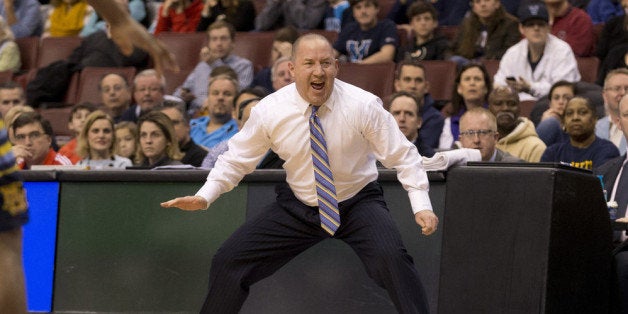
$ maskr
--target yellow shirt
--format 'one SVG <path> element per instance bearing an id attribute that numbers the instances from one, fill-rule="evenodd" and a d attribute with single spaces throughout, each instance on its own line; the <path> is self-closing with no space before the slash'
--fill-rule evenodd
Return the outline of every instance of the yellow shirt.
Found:
<path id="1" fill-rule="evenodd" d="M 51 12 L 49 18 L 49 32 L 51 37 L 78 36 L 84 25 L 84 21 L 90 10 L 90 8 L 85 0 L 81 0 L 71 6 L 64 3 L 54 8 Z"/>

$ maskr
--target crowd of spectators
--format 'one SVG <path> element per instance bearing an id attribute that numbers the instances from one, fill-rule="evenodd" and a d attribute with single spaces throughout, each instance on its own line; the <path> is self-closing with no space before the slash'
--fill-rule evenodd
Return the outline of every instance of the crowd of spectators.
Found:
<path id="1" fill-rule="evenodd" d="M 626 90 L 628 76 L 614 68 L 625 68 L 627 31 L 624 10 L 628 8 L 628 0 L 611 6 L 602 1 L 590 1 L 588 5 L 569 0 L 524 1 L 474 0 L 469 3 L 458 1 L 431 2 L 406 0 L 389 1 L 367 0 L 167 0 L 160 2 L 145 0 L 115 0 L 127 4 L 132 17 L 154 34 L 206 32 L 207 44 L 189 58 L 199 61 L 195 68 L 185 69 L 187 77 L 170 96 L 167 91 L 168 73 L 161 77 L 150 65 L 144 52 L 136 51 L 130 56 L 119 51 L 109 37 L 106 23 L 82 0 L 62 0 L 49 2 L 0 0 L 0 70 L 14 71 L 17 78 L 21 59 L 14 39 L 32 36 L 83 36 L 80 46 L 65 60 L 60 60 L 42 68 L 25 85 L 10 83 L 0 87 L 0 107 L 4 115 L 11 107 L 24 105 L 22 99 L 39 111 L 63 101 L 63 84 L 48 83 L 53 78 L 68 85 L 73 73 L 89 66 L 114 67 L 133 66 L 138 70 L 132 80 L 119 73 L 110 73 L 99 79 L 100 102 L 76 104 L 66 119 L 73 138 L 59 143 L 43 122 L 40 137 L 50 136 L 50 148 L 77 165 L 98 169 L 128 164 L 124 162 L 95 162 L 128 158 L 136 168 L 181 163 L 197 167 L 210 164 L 202 159 L 214 159 L 228 148 L 227 140 L 239 131 L 257 100 L 293 82 L 290 61 L 292 45 L 300 33 L 317 30 L 337 33 L 333 45 L 339 61 L 363 64 L 395 62 L 397 66 L 392 96 L 383 98 L 385 107 L 395 116 L 401 130 L 417 147 L 421 154 L 429 157 L 436 151 L 467 147 L 483 149 L 485 159 L 512 160 L 539 161 L 546 147 L 575 141 L 567 129 L 565 113 L 568 101 L 578 95 L 581 77 L 576 58 L 596 56 L 600 61 L 600 73 L 611 73 L 610 78 L 597 79 L 600 86 L 593 89 L 605 103 L 589 99 L 585 103 L 594 107 L 594 137 L 611 141 L 621 154 L 625 152 L 625 141 L 613 127 L 614 109 Z M 234 51 L 238 33 L 251 31 L 274 32 L 269 63 L 262 69 Z M 451 78 L 454 88 L 449 100 L 436 102 L 429 92 L 433 88 L 422 61 L 447 60 L 456 63 L 457 75 Z M 538 101 L 549 107 L 537 122 L 519 114 L 521 101 Z M 592 169 L 596 164 L 561 157 L 557 161 Z M 493 77 L 484 60 L 496 60 L 499 64 Z M 88 117 L 94 118 L 94 131 L 82 130 Z M 109 143 L 112 151 L 96 150 L 92 146 Z M 441 33 L 444 25 L 454 29 L 454 35 Z M 142 118 L 152 112 L 162 112 L 168 119 L 153 113 L 149 119 Z M 23 142 L 35 140 L 34 136 L 25 135 Z M 483 126 L 480 131 L 464 125 Z M 26 156 L 29 150 L 15 148 Z M 166 139 L 162 142 L 154 140 L 160 136 Z"/>
<path id="2" fill-rule="evenodd" d="M 83 0 L 0 0 L 0 72 L 10 72 L 15 80 L 0 85 L 0 109 L 19 169 L 28 170 L 43 166 L 64 167 L 74 165 L 82 169 L 99 170 L 169 167 L 210 168 L 229 147 L 228 140 L 242 129 L 249 116 L 259 114 L 255 106 L 260 99 L 293 83 L 292 45 L 300 34 L 312 31 L 333 33 L 333 48 L 339 63 L 373 64 L 396 63 L 393 93 L 382 98 L 382 104 L 396 120 L 399 130 L 425 158 L 439 151 L 461 148 L 478 149 L 484 162 L 549 162 L 566 164 L 611 175 L 604 164 L 626 159 L 628 84 L 628 0 L 475 0 L 469 1 L 455 0 L 163 0 L 114 0 L 126 4 L 132 17 L 156 36 L 184 33 L 206 33 L 206 43 L 185 58 L 197 66 L 182 70 L 185 78 L 175 89 L 167 89 L 172 73 L 159 73 L 151 64 L 147 53 L 138 49 L 127 54 L 114 44 L 106 22 Z M 81 37 L 81 42 L 68 57 L 40 67 L 33 73 L 24 73 L 17 39 L 29 37 Z M 71 80 L 86 67 L 134 67 L 133 78 L 111 72 L 99 78 L 100 100 L 96 103 L 63 104 Z M 268 62 L 262 67 L 235 52 L 238 35 L 247 32 L 272 32 L 274 36 Z M 453 88 L 450 98 L 436 101 L 430 92 L 441 87 L 431 83 L 424 63 L 442 59 L 455 65 L 456 74 L 450 78 Z M 581 57 L 599 60 L 596 83 L 584 83 L 578 61 Z M 284 162 L 271 149 L 258 164 L 258 168 L 280 168 Z M 71 107 L 63 121 L 48 121 L 44 114 L 49 107 Z M 522 103 L 532 103 L 539 110 L 538 120 L 523 114 Z M 67 124 L 71 137 L 61 140 L 51 125 Z M 493 73 L 487 68 L 488 60 L 499 64 Z M 336 64 L 320 64 L 321 71 Z"/>

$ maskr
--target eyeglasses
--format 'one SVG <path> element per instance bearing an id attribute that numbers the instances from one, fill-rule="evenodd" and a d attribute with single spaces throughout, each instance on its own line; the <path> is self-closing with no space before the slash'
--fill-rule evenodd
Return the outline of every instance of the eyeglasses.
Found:
<path id="1" fill-rule="evenodd" d="M 623 91 L 624 93 L 628 93 L 628 86 L 614 86 L 612 87 L 606 87 L 605 90 L 609 90 L 618 93 Z"/>
<path id="2" fill-rule="evenodd" d="M 481 138 L 487 138 L 495 132 L 496 131 L 490 130 L 485 130 L 469 130 L 461 132 L 460 131 L 460 136 L 462 137 L 471 138 L 475 138 L 476 135 L 480 137 Z"/>
<path id="3" fill-rule="evenodd" d="M 28 138 L 32 141 L 34 141 L 42 137 L 45 134 L 38 131 L 34 131 L 28 134 L 15 134 L 15 141 L 18 142 L 23 142 Z"/>
<path id="4" fill-rule="evenodd" d="M 138 88 L 134 91 L 141 93 L 149 92 L 151 93 L 160 92 L 163 90 L 162 87 L 140 87 L 142 88 Z"/>

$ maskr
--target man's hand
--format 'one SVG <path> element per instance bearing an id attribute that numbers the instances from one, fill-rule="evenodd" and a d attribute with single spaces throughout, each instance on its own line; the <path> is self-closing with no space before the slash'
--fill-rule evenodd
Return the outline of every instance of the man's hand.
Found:
<path id="1" fill-rule="evenodd" d="M 185 88 L 181 88 L 180 95 L 180 97 L 184 102 L 189 103 L 195 99 L 195 96 L 189 89 Z"/>
<path id="2" fill-rule="evenodd" d="M 176 207 L 183 210 L 190 211 L 205 209 L 208 207 L 207 201 L 203 197 L 199 196 L 183 196 L 185 197 L 180 197 L 161 203 L 160 205 L 165 208 Z"/>
<path id="3" fill-rule="evenodd" d="M 415 213 L 415 220 L 418 225 L 421 226 L 422 233 L 425 235 L 430 235 L 437 230 L 438 222 L 438 217 L 430 210 L 423 210 Z"/>
<path id="4" fill-rule="evenodd" d="M 278 59 L 282 57 L 291 57 L 292 53 L 292 44 L 289 42 L 281 42 L 272 48 L 279 54 Z"/>
<path id="5" fill-rule="evenodd" d="M 507 80 L 507 84 L 514 90 L 517 92 L 522 92 L 529 93 L 530 91 L 531 86 L 529 82 L 522 77 L 520 77 L 516 80 Z"/>
<path id="6" fill-rule="evenodd" d="M 219 57 L 216 53 L 211 51 L 206 45 L 205 47 L 202 47 L 200 52 L 199 55 L 200 60 L 209 64 L 211 64 L 217 60 L 219 59 Z"/>
<path id="7" fill-rule="evenodd" d="M 25 145 L 21 145 L 17 144 L 19 145 L 13 145 L 11 149 L 13 154 L 16 159 L 27 159 L 32 157 L 32 153 Z"/>
<path id="8" fill-rule="evenodd" d="M 541 118 L 541 121 L 545 120 L 549 118 L 555 118 L 559 121 L 563 120 L 562 119 L 561 114 L 553 109 L 549 108 L 543 114 Z"/>
<path id="9" fill-rule="evenodd" d="M 175 1 L 173 0 L 165 0 L 162 4 L 162 17 L 167 18 L 169 12 L 168 12 L 171 6 L 173 6 L 173 5 Z"/>

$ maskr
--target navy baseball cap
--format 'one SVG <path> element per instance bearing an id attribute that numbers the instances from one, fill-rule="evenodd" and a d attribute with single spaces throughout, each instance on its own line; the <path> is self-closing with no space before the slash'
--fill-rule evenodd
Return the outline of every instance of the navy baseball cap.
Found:
<path id="1" fill-rule="evenodd" d="M 547 23 L 549 22 L 549 18 L 547 10 L 545 4 L 542 2 L 535 2 L 531 3 L 525 4 L 519 7 L 518 14 L 521 24 L 525 24 L 527 22 L 531 20 L 541 20 Z"/>

